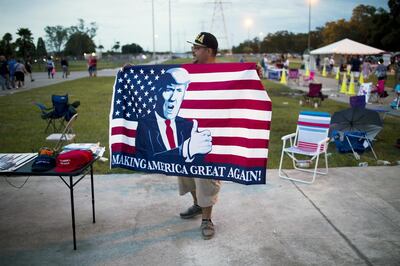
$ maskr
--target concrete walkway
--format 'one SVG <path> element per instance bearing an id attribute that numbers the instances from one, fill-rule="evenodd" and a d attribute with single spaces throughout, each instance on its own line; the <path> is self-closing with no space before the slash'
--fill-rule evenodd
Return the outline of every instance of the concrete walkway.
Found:
<path id="1" fill-rule="evenodd" d="M 400 265 L 400 188 L 399 166 L 382 167 L 338 168 L 330 169 L 329 176 L 319 177 L 313 185 L 297 184 L 278 178 L 277 170 L 268 170 L 268 185 L 246 186 L 230 183 L 223 183 L 219 201 L 215 207 L 213 219 L 216 227 L 216 237 L 207 241 L 201 239 L 199 227 L 202 220 L 198 217 L 190 220 L 181 220 L 177 214 L 191 204 L 191 196 L 178 197 L 176 178 L 153 174 L 95 175 L 96 223 L 92 225 L 90 191 L 90 181 L 86 177 L 77 186 L 75 192 L 75 206 L 77 226 L 77 250 L 73 251 L 69 192 L 64 183 L 56 177 L 31 177 L 23 188 L 18 190 L 8 185 L 4 179 L 0 178 L 0 265 L 230 265 Z M 19 185 L 25 181 L 26 177 L 8 178 L 9 182 Z"/>
<path id="2" fill-rule="evenodd" d="M 53 80 L 48 78 L 47 72 L 37 72 L 33 73 L 33 77 L 34 81 L 32 83 L 27 75 L 25 77 L 25 87 L 23 88 L 7 90 L 0 90 L 0 96 L 4 96 L 25 91 L 59 83 L 71 80 L 74 80 L 90 76 L 87 71 L 71 71 L 71 72 L 67 79 L 62 78 L 62 72 L 57 72 Z M 120 68 L 116 68 L 114 69 L 103 69 L 97 71 L 97 76 L 102 77 L 115 77 Z M 151 61 L 145 64 L 159 64 L 167 60 L 167 57 L 161 57 L 157 60 Z"/>
<path id="3" fill-rule="evenodd" d="M 58 177 L 30 177 L 24 187 L 18 190 L 10 186 L 8 182 L 18 186 L 24 183 L 27 177 L 0 178 L 0 265 L 241 265 L 400 265 L 400 166 L 332 168 L 327 176 L 319 176 L 313 185 L 298 184 L 278 178 L 277 170 L 268 170 L 267 185 L 245 186 L 232 183 L 224 183 L 213 217 L 217 232 L 213 239 L 206 241 L 201 239 L 199 228 L 201 221 L 199 217 L 192 220 L 181 220 L 178 214 L 191 204 L 191 196 L 178 197 L 176 178 L 161 175 L 143 174 L 95 175 L 96 224 L 92 224 L 89 178 L 84 178 L 75 188 L 75 207 L 78 250 L 73 251 L 69 190 Z M 70 77 L 72 79 L 86 76 L 87 72 L 83 72 Z M 112 77 L 118 70 L 109 70 Z M 62 82 L 57 80 L 48 82 Z"/>

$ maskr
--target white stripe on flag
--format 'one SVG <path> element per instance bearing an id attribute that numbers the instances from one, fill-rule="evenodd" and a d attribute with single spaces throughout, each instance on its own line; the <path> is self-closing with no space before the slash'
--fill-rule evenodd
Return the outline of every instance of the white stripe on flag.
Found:
<path id="1" fill-rule="evenodd" d="M 263 121 L 271 121 L 271 111 L 264 111 L 245 109 L 185 109 L 181 108 L 178 115 L 184 118 L 202 118 L 209 119 L 216 118 L 223 119 L 223 118 L 227 119 L 231 118 L 244 119 L 258 120 Z"/>
<path id="2" fill-rule="evenodd" d="M 193 82 L 221 82 L 225 81 L 242 80 L 258 80 L 260 79 L 256 71 L 257 70 L 242 70 L 244 71 L 226 72 L 206 73 L 202 73 L 190 74 L 190 81 Z"/>
<path id="3" fill-rule="evenodd" d="M 124 136 L 126 135 L 119 134 L 118 135 L 114 135 L 110 136 L 110 140 L 108 141 L 112 144 L 117 143 L 123 143 L 131 146 L 135 146 L 135 138 Z"/>
<path id="4" fill-rule="evenodd" d="M 188 90 L 185 94 L 184 100 L 237 100 L 238 98 L 237 93 L 240 93 L 240 99 L 251 100 L 270 101 L 270 99 L 265 91 L 247 89 L 249 90 L 238 90 L 235 94 L 235 91 L 229 90 L 215 90 L 193 91 Z"/>
<path id="5" fill-rule="evenodd" d="M 267 158 L 268 156 L 268 149 L 262 148 L 247 148 L 239 146 L 229 146 L 213 145 L 210 154 L 227 155 L 233 155 L 250 158 Z"/>
<path id="6" fill-rule="evenodd" d="M 116 119 L 113 119 L 111 122 L 111 127 L 127 127 L 125 128 L 136 130 L 138 123 L 137 121 L 128 121 L 124 119 L 120 118 Z"/>
<path id="7" fill-rule="evenodd" d="M 270 131 L 268 130 L 257 129 L 237 128 L 198 128 L 198 131 L 208 130 L 211 132 L 211 136 L 214 137 L 241 137 L 249 139 L 269 139 Z"/>

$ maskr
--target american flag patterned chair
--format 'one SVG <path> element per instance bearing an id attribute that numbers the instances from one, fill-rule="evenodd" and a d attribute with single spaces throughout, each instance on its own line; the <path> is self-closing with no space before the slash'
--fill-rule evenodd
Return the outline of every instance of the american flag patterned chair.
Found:
<path id="1" fill-rule="evenodd" d="M 306 111 L 302 111 L 299 115 L 296 132 L 282 137 L 283 144 L 279 168 L 279 176 L 282 178 L 304 183 L 311 184 L 314 182 L 317 174 L 328 174 L 328 167 L 327 152 L 329 140 L 328 135 L 331 117 L 329 113 Z M 282 170 L 282 166 L 285 155 L 292 159 L 293 167 L 297 170 L 310 173 L 312 174 L 312 178 L 306 177 L 296 178 L 290 177 Z M 320 154 L 324 154 L 325 160 L 325 171 L 318 171 L 318 165 Z M 314 161 L 314 167 L 309 169 L 304 169 L 310 166 Z M 309 160 L 303 160 L 304 157 L 309 158 Z M 302 159 L 299 159 L 300 155 Z"/>

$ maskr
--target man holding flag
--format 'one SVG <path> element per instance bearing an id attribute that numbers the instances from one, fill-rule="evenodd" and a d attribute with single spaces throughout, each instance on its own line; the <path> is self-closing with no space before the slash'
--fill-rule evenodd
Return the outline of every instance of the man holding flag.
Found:
<path id="1" fill-rule="evenodd" d="M 251 63 L 235 63 L 215 64 L 218 44 L 214 35 L 202 31 L 192 42 L 193 64 L 126 66 L 118 73 L 115 81 L 110 116 L 110 159 L 111 167 L 120 167 L 132 170 L 178 176 L 179 194 L 184 195 L 189 192 L 193 198 L 193 205 L 179 215 L 185 220 L 202 214 L 201 233 L 204 239 L 211 239 L 216 232 L 211 219 L 213 206 L 217 201 L 221 185 L 220 180 L 231 181 L 247 185 L 258 184 L 265 184 L 271 114 L 271 101 L 260 80 L 261 67 Z"/>

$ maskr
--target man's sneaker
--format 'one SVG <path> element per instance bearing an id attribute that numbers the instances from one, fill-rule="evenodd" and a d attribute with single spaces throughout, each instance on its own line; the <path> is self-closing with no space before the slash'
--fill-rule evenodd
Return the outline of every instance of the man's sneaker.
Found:
<path id="1" fill-rule="evenodd" d="M 180 213 L 180 217 L 183 219 L 187 219 L 192 218 L 198 215 L 202 214 L 202 209 L 199 205 L 195 204 L 189 208 L 188 209 L 188 210 L 182 213 Z"/>
<path id="2" fill-rule="evenodd" d="M 208 240 L 212 238 L 214 236 L 215 232 L 214 226 L 211 220 L 212 219 L 203 219 L 202 222 L 200 229 L 201 229 L 202 236 L 204 240 Z"/>

